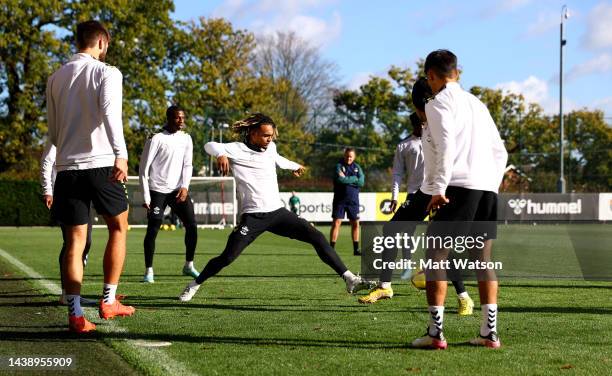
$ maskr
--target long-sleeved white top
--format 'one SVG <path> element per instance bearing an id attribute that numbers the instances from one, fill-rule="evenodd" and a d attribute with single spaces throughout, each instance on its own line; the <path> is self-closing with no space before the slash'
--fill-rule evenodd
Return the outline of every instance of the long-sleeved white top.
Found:
<path id="1" fill-rule="evenodd" d="M 162 193 L 169 193 L 180 188 L 184 188 L 188 189 L 192 175 L 193 144 L 191 136 L 183 131 L 179 131 L 172 133 L 165 130 L 156 134 L 146 142 L 140 161 L 139 178 L 144 198 L 145 204 L 150 204 L 150 190 Z"/>
<path id="2" fill-rule="evenodd" d="M 56 157 L 56 149 L 54 145 L 49 142 L 47 142 L 43 151 L 41 158 L 40 180 L 44 195 L 53 195 L 53 189 L 56 173 L 55 165 Z"/>
<path id="3" fill-rule="evenodd" d="M 47 101 L 48 133 L 49 140 L 57 149 L 56 167 L 58 171 L 67 170 L 79 170 L 113 166 L 116 158 L 128 159 L 128 155 L 123 133 L 122 114 L 122 74 L 118 69 L 97 60 L 85 53 L 77 53 L 64 65 L 49 77 L 47 84 L 46 97 Z"/>
<path id="4" fill-rule="evenodd" d="M 270 212 L 278 209 L 283 206 L 280 196 L 277 179 L 276 167 L 294 171 L 302 167 L 297 163 L 289 160 L 279 155 L 273 141 L 265 151 L 260 152 L 252 150 L 242 142 L 224 143 L 209 142 L 205 146 L 205 151 L 214 157 L 225 156 L 229 159 L 233 174 L 237 184 L 237 190 L 241 213 L 255 213 Z"/>
<path id="5" fill-rule="evenodd" d="M 406 185 L 408 193 L 414 193 L 420 188 L 423 181 L 424 159 L 421 138 L 414 135 L 411 136 L 401 141 L 396 148 L 393 162 L 392 175 L 392 200 L 397 200 L 399 195 L 400 188 L 405 176 L 407 175 Z"/>
<path id="6" fill-rule="evenodd" d="M 422 142 L 425 159 L 425 169 L 424 180 L 421 190 L 429 195 L 444 195 L 448 185 L 471 189 L 489 191 L 497 193 L 502 180 L 507 160 L 507 153 L 495 124 L 487 108 L 478 98 L 462 89 L 457 82 L 446 83 L 446 88 L 439 92 L 425 107 L 427 123 L 423 130 Z"/>

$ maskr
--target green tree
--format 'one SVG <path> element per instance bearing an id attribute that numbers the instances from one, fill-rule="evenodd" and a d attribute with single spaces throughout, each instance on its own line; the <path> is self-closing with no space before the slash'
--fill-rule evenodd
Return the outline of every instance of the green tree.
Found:
<path id="1" fill-rule="evenodd" d="M 129 162 L 133 174 L 144 140 L 144 130 L 151 129 L 162 121 L 167 101 L 166 95 L 169 85 L 166 73 L 168 64 L 166 46 L 174 31 L 170 13 L 174 8 L 172 0 L 92 1 L 85 2 L 62 0 L 7 0 L 0 5 L 0 29 L 3 36 L 0 40 L 0 92 L 6 93 L 0 106 L 0 174 L 7 171 L 32 177 L 36 176 L 40 147 L 46 135 L 45 98 L 46 81 L 50 74 L 75 52 L 73 37 L 77 22 L 92 19 L 100 20 L 111 31 L 112 39 L 107 58 L 107 62 L 118 67 L 124 75 L 124 98 L 123 109 L 126 140 L 131 157 Z"/>

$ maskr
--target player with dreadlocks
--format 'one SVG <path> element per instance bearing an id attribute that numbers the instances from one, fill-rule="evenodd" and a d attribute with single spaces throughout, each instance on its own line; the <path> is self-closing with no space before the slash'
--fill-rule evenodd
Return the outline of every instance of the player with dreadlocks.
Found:
<path id="1" fill-rule="evenodd" d="M 227 175 L 231 167 L 237 186 L 241 217 L 240 222 L 229 237 L 224 251 L 218 256 L 210 260 L 196 279 L 187 285 L 179 297 L 180 301 L 190 301 L 202 283 L 235 260 L 249 244 L 265 231 L 309 243 L 314 247 L 321 260 L 332 268 L 346 283 L 346 290 L 351 293 L 370 287 L 370 283 L 349 271 L 332 247 L 327 242 L 324 235 L 304 219 L 284 208 L 280 198 L 276 171 L 276 167 L 292 171 L 297 178 L 304 172 L 304 167 L 279 155 L 273 141 L 278 134 L 276 125 L 270 117 L 260 113 L 255 113 L 233 124 L 232 130 L 241 136 L 241 142 L 225 143 L 208 142 L 205 146 L 206 152 L 217 158 L 217 163 L 222 174 Z"/>

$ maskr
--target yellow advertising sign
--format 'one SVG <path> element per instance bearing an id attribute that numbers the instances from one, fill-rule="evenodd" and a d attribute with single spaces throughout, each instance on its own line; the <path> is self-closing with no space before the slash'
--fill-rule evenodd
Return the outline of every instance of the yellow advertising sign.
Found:
<path id="1" fill-rule="evenodd" d="M 386 221 L 390 220 L 393 216 L 394 212 L 391 212 L 391 200 L 392 196 L 391 192 L 376 192 L 376 221 Z M 403 203 L 406 198 L 407 194 L 406 192 L 400 192 L 399 197 L 398 203 L 398 207 Z"/>

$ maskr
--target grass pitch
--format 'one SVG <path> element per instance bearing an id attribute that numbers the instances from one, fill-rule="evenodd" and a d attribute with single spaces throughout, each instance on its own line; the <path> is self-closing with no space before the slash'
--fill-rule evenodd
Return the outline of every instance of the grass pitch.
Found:
<path id="1" fill-rule="evenodd" d="M 126 303 L 137 307 L 136 316 L 115 321 L 110 326 L 88 311 L 89 318 L 99 324 L 100 333 L 82 338 L 67 336 L 65 307 L 57 307 L 57 297 L 41 289 L 37 282 L 0 257 L 0 312 L 0 356 L 21 355 L 76 354 L 79 373 L 92 374 L 105 372 L 99 365 L 109 358 L 118 373 L 169 374 L 168 363 L 181 366 L 183 371 L 206 375 L 285 374 L 397 375 L 422 373 L 427 374 L 608 374 L 612 361 L 612 284 L 608 282 L 589 282 L 564 278 L 542 280 L 530 279 L 501 280 L 498 329 L 503 347 L 497 350 L 470 347 L 466 342 L 479 331 L 480 309 L 471 317 L 456 316 L 456 300 L 450 287 L 444 326 L 450 349 L 436 352 L 410 349 L 409 342 L 424 333 L 428 319 L 424 292 L 415 289 L 405 282 L 394 284 L 395 298 L 369 306 L 359 305 L 356 297 L 345 293 L 343 281 L 318 259 L 315 252 L 306 244 L 268 234 L 261 235 L 233 264 L 205 283 L 191 303 L 181 303 L 176 298 L 190 278 L 179 275 L 184 261 L 183 231 L 160 232 L 157 242 L 154 284 L 142 284 L 144 230 L 134 229 L 129 233 L 126 266 L 118 292 L 129 295 Z M 59 286 L 57 257 L 61 243 L 61 235 L 58 228 L 1 228 L 0 248 Z M 501 226 L 497 247 L 507 254 L 514 250 L 517 234 L 527 234 L 529 245 L 546 249 L 563 239 L 571 243 L 570 235 L 577 225 L 547 226 L 514 226 Z M 107 231 L 94 230 L 89 264 L 86 269 L 83 296 L 98 298 L 102 287 L 102 256 Z M 196 259 L 198 269 L 223 249 L 229 231 L 200 230 Z M 360 271 L 360 260 L 352 255 L 347 228 L 343 228 L 338 246 L 340 255 L 352 271 Z M 611 226 L 581 225 L 600 244 L 612 244 Z M 477 301 L 475 283 L 467 283 L 468 292 Z M 159 348 L 137 347 L 171 342 L 170 346 Z M 567 269 L 576 269 L 576 262 L 565 260 Z M 112 325 L 118 325 L 121 330 L 112 330 Z"/>

